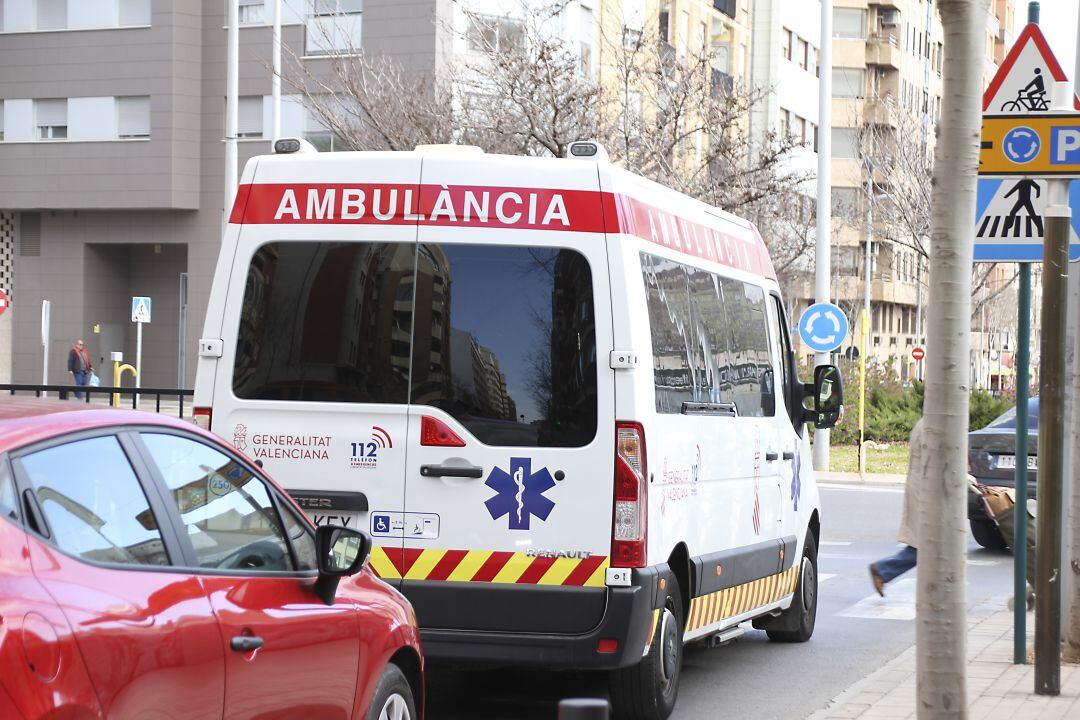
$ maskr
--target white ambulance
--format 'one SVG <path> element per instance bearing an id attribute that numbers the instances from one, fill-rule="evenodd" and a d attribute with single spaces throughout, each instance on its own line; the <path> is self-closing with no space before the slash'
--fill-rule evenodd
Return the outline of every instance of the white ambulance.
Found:
<path id="1" fill-rule="evenodd" d="M 766 248 L 752 224 L 608 164 L 602 146 L 575 143 L 567 160 L 497 156 L 437 145 L 410 152 L 316 153 L 302 141 L 287 139 L 246 166 L 219 258 L 200 347 L 195 399 L 197 419 L 257 461 L 301 502 L 315 521 L 362 528 L 375 539 L 370 567 L 414 603 L 428 658 L 612 671 L 612 699 L 619 717 L 665 718 L 675 704 L 684 642 L 731 638 L 748 620 L 780 641 L 807 641 L 815 627 L 819 514 L 806 422 L 831 427 L 840 413 L 841 389 L 836 367 L 818 368 L 815 384 L 804 386 L 795 374 L 787 317 Z"/>

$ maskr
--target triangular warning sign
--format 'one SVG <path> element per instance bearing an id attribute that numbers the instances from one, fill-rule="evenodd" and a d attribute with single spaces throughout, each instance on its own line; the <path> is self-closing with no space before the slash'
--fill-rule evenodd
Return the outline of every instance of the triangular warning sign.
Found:
<path id="1" fill-rule="evenodd" d="M 1022 30 L 984 93 L 983 102 L 983 112 L 989 114 L 1028 114 L 1048 111 L 1051 100 L 1052 82 L 1068 80 L 1038 25 L 1028 24 Z M 1074 98 L 1075 107 L 1080 111 L 1080 99 Z"/>

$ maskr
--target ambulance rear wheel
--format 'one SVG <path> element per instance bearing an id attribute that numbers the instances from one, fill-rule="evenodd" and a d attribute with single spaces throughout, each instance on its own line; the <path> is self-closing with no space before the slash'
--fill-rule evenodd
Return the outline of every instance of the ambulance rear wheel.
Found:
<path id="1" fill-rule="evenodd" d="M 664 720 L 670 716 L 674 708 L 677 696 L 683 657 L 684 612 L 678 583 L 674 576 L 668 578 L 668 593 L 664 607 L 660 612 L 648 654 L 636 665 L 614 671 L 611 676 L 610 689 L 614 715 L 617 720 Z"/>
<path id="2" fill-rule="evenodd" d="M 817 546 L 813 533 L 807 532 L 798 583 L 791 606 L 781 614 L 780 619 L 788 629 L 765 629 L 770 640 L 777 642 L 799 643 L 808 641 L 813 634 L 816 622 L 817 598 Z"/>

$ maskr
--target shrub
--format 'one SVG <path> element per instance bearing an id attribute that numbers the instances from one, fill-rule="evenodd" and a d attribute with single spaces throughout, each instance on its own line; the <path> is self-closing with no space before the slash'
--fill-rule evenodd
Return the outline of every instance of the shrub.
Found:
<path id="1" fill-rule="evenodd" d="M 907 442 L 915 424 L 921 416 L 924 391 L 923 382 L 902 382 L 887 368 L 881 364 L 871 364 L 866 369 L 865 439 L 877 442 Z M 859 440 L 859 399 L 860 383 L 858 362 L 840 358 L 839 365 L 844 382 L 845 414 L 843 422 L 832 430 L 831 444 L 857 444 Z M 1015 404 L 1015 397 L 1008 394 L 997 396 L 986 390 L 976 390 L 971 393 L 969 404 L 969 430 L 980 429 Z M 801 369 L 801 378 L 813 378 L 813 368 L 808 366 Z"/>

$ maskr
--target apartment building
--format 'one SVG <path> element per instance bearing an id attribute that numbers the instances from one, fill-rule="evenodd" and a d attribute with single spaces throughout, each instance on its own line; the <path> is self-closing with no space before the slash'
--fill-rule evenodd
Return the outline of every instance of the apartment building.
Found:
<path id="1" fill-rule="evenodd" d="M 800 145 L 791 158 L 791 170 L 810 175 L 816 174 L 819 131 L 819 90 L 820 22 L 821 6 L 819 0 L 756 0 L 753 7 L 751 75 L 753 86 L 766 92 L 752 114 L 751 131 L 754 146 L 760 146 L 769 131 L 794 136 Z M 816 187 L 810 181 L 804 191 L 812 198 Z"/>
<path id="2" fill-rule="evenodd" d="M 195 354 L 220 243 L 223 209 L 226 11 L 225 0 L 0 0 L 0 287 L 12 297 L 12 308 L 0 317 L 0 381 L 40 382 L 46 369 L 50 382 L 66 382 L 66 355 L 74 339 L 85 339 L 93 362 L 101 369 L 115 350 L 131 361 L 135 352 L 135 326 L 129 321 L 132 296 L 153 298 L 153 321 L 144 327 L 143 386 L 192 387 Z M 313 73 L 330 75 L 329 58 L 353 48 L 389 56 L 415 72 L 438 73 L 456 52 L 469 52 L 454 39 L 466 7 L 501 18 L 515 0 L 282 0 L 284 57 L 304 63 Z M 271 0 L 240 0 L 239 161 L 271 151 Z M 306 137 L 322 150 L 336 149 L 334 136 L 313 117 L 285 84 L 282 108 L 282 135 Z M 577 0 L 566 11 L 575 15 L 562 26 L 569 42 L 579 43 L 584 60 L 595 52 L 594 3 Z M 51 302 L 50 351 L 43 360 L 41 310 L 44 299 Z"/>
<path id="3" fill-rule="evenodd" d="M 890 177 L 874 168 L 872 152 L 863 146 L 860 131 L 871 125 L 878 134 L 906 134 L 905 141 L 924 144 L 932 151 L 935 124 L 940 120 L 945 37 L 932 0 L 835 0 L 833 15 L 833 38 L 831 159 L 833 212 L 833 296 L 852 321 L 852 333 L 844 351 L 857 357 L 861 329 L 857 322 L 866 294 L 867 245 L 870 249 L 870 302 L 868 356 L 873 362 L 885 364 L 904 381 L 917 375 L 918 367 L 910 352 L 925 341 L 925 314 L 928 274 L 926 260 L 899 229 L 886 226 L 875 218 L 872 234 L 863 218 L 876 206 L 890 201 Z M 1000 60 L 997 38 L 1011 38 L 1012 0 L 999 0 L 987 15 L 987 69 L 992 71 Z M 812 302 L 813 286 L 809 281 L 796 291 L 795 315 Z"/>

